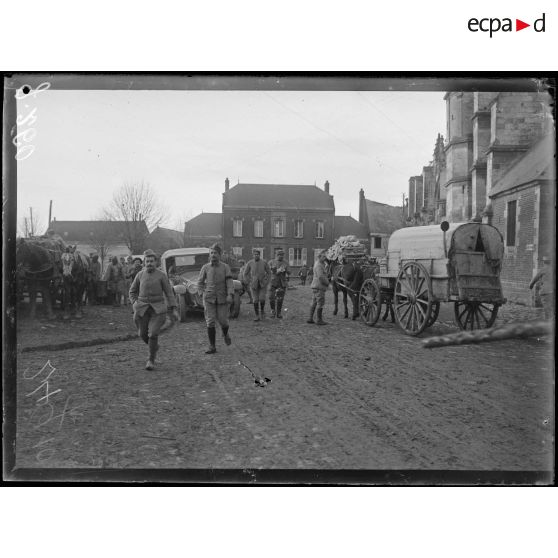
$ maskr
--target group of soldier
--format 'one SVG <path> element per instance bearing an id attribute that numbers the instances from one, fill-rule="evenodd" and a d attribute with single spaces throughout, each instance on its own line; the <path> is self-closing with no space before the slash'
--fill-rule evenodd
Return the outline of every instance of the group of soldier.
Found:
<path id="1" fill-rule="evenodd" d="M 178 319 L 177 303 L 167 275 L 156 267 L 156 254 L 150 249 L 144 252 L 144 266 L 133 278 L 128 293 L 134 312 L 134 321 L 140 337 L 149 347 L 149 356 L 145 369 L 150 370 L 154 369 L 156 355 L 159 348 L 158 337 L 168 314 L 173 323 Z M 217 324 L 220 327 L 225 344 L 229 346 L 232 342 L 229 332 L 229 307 L 233 301 L 234 291 L 233 278 L 229 264 L 221 261 L 222 249 L 216 244 L 210 247 L 209 261 L 201 268 L 197 283 L 198 292 L 203 298 L 204 310 L 209 346 L 205 354 L 216 354 Z M 278 250 L 275 258 L 267 262 L 261 259 L 260 250 L 254 250 L 252 259 L 243 266 L 239 274 L 239 278 L 250 294 L 255 313 L 255 321 L 265 320 L 265 304 L 268 296 L 272 318 L 282 319 L 283 304 L 290 274 L 290 268 L 284 257 L 284 250 Z M 326 325 L 323 319 L 323 309 L 329 282 L 325 262 L 326 258 L 324 250 L 318 255 L 318 259 L 314 266 L 312 284 L 313 298 L 307 323 L 311 324 Z M 317 320 L 314 322 L 314 315 L 317 310 Z"/>

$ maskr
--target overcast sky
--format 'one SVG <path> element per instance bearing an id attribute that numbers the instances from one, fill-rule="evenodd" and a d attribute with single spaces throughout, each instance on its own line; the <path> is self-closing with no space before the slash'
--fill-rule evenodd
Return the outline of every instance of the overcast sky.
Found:
<path id="1" fill-rule="evenodd" d="M 18 113 L 24 115 L 36 107 L 34 153 L 18 164 L 18 220 L 33 207 L 47 226 L 49 201 L 53 199 L 53 216 L 60 220 L 85 220 L 97 218 L 102 207 L 109 204 L 114 190 L 127 181 L 147 181 L 169 208 L 168 227 L 177 228 L 179 222 L 203 212 L 220 212 L 225 177 L 229 177 L 232 186 L 237 183 L 315 184 L 321 188 L 328 179 L 338 215 L 358 215 L 358 192 L 362 186 L 368 199 L 399 206 L 410 176 L 418 174 L 431 159 L 437 133 L 445 133 L 445 104 L 442 92 L 231 91 L 79 91 L 47 90 L 18 103 Z"/>

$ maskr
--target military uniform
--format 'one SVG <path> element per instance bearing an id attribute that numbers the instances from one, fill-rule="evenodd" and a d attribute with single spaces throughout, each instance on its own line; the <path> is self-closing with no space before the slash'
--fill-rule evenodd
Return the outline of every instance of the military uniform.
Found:
<path id="1" fill-rule="evenodd" d="M 142 269 L 135 277 L 129 289 L 129 298 L 134 311 L 133 319 L 138 329 L 138 334 L 145 343 L 149 345 L 149 364 L 153 365 L 158 347 L 158 336 L 165 321 L 167 312 L 176 308 L 176 302 L 173 291 L 167 276 L 161 271 L 157 269 Z"/>
<path id="2" fill-rule="evenodd" d="M 268 263 L 261 259 L 257 260 L 254 258 L 247 263 L 244 269 L 243 276 L 244 280 L 248 283 L 251 291 L 256 317 L 256 321 L 259 321 L 259 313 L 261 309 L 262 319 L 264 316 L 264 312 L 267 287 L 271 273 Z"/>
<path id="3" fill-rule="evenodd" d="M 230 338 L 228 334 L 229 324 L 228 320 L 229 308 L 229 303 L 227 297 L 233 298 L 234 294 L 234 286 L 231 271 L 229 265 L 220 261 L 206 263 L 200 270 L 197 286 L 199 293 L 203 295 L 204 310 L 210 346 L 207 352 L 209 354 L 216 352 L 215 346 L 216 330 L 216 321 L 220 324 L 226 344 L 230 344 Z"/>
<path id="4" fill-rule="evenodd" d="M 306 323 L 316 323 L 319 325 L 326 325 L 322 315 L 325 302 L 325 293 L 328 288 L 330 283 L 324 263 L 318 260 L 314 265 L 313 270 L 313 279 L 311 285 L 313 293 L 313 298 L 309 318 Z M 317 322 L 313 321 L 314 312 L 317 308 Z"/>
<path id="5" fill-rule="evenodd" d="M 288 278 L 290 275 L 290 267 L 286 261 L 276 258 L 268 262 L 271 273 L 271 278 L 269 292 L 269 297 L 272 315 L 278 318 L 282 318 L 281 312 L 284 298 L 288 283 Z"/>

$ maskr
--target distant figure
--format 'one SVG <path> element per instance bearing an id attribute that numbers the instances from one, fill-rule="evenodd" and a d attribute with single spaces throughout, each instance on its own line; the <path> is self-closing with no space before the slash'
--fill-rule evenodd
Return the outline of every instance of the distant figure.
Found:
<path id="1" fill-rule="evenodd" d="M 97 281 L 99 281 L 101 277 L 101 266 L 99 260 L 98 254 L 91 254 L 91 261 L 89 269 L 89 279 L 87 284 L 88 288 L 87 293 L 87 300 L 90 305 L 94 305 L 98 302 L 97 298 L 98 294 L 97 289 Z"/>
<path id="2" fill-rule="evenodd" d="M 122 297 L 124 293 L 125 281 L 123 269 L 116 256 L 111 259 L 111 264 L 109 265 L 105 276 L 107 281 L 107 289 L 111 294 L 114 306 L 120 306 Z"/>
<path id="3" fill-rule="evenodd" d="M 261 319 L 265 319 L 265 308 L 266 292 L 271 273 L 269 266 L 265 261 L 260 258 L 261 255 L 259 250 L 253 249 L 253 258 L 246 264 L 243 275 L 243 279 L 249 286 L 254 306 L 255 316 L 254 321 L 260 321 L 260 311 L 261 313 Z"/>
<path id="4" fill-rule="evenodd" d="M 529 286 L 530 290 L 536 285 L 539 290 L 540 297 L 543 307 L 545 319 L 548 320 L 552 319 L 554 315 L 554 296 L 555 280 L 550 258 L 545 256 L 542 259 L 543 266 L 533 278 Z"/>
<path id="5" fill-rule="evenodd" d="M 283 318 L 281 313 L 285 294 L 288 287 L 288 281 L 290 274 L 290 268 L 288 264 L 284 259 L 284 251 L 280 249 L 276 253 L 276 258 L 267 262 L 271 271 L 271 279 L 269 293 L 269 297 L 271 309 L 271 316 L 279 319 Z"/>
<path id="6" fill-rule="evenodd" d="M 323 319 L 323 309 L 325 302 L 325 293 L 329 286 L 330 281 L 329 281 L 325 265 L 326 255 L 326 251 L 324 250 L 318 254 L 318 261 L 314 264 L 313 273 L 313 278 L 311 286 L 313 293 L 313 298 L 309 316 L 307 323 L 311 324 L 316 323 L 318 325 L 328 325 Z M 317 321 L 314 322 L 313 316 L 316 309 L 317 309 Z"/>
<path id="7" fill-rule="evenodd" d="M 243 259 L 238 261 L 240 267 L 238 275 L 238 280 L 240 280 L 242 284 L 244 292 L 247 292 L 249 299 L 246 303 L 253 304 L 253 299 L 251 291 L 249 284 L 244 277 L 244 273 L 246 268 L 246 263 Z"/>
<path id="8" fill-rule="evenodd" d="M 301 281 L 301 285 L 303 286 L 305 285 L 309 270 L 306 264 L 304 264 L 300 269 L 298 275 L 300 277 Z"/>

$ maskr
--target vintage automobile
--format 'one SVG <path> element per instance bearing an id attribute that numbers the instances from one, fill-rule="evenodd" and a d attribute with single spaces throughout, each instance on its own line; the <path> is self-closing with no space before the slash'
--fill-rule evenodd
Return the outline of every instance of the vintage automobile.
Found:
<path id="1" fill-rule="evenodd" d="M 209 248 L 203 247 L 195 247 L 191 248 L 181 248 L 168 250 L 161 255 L 160 269 L 167 274 L 172 285 L 177 300 L 181 323 L 186 321 L 189 313 L 193 311 L 203 311 L 203 303 L 202 298 L 197 291 L 197 280 L 202 266 L 208 262 L 209 256 Z M 244 291 L 240 281 L 233 279 L 234 289 L 234 297 L 230 309 L 230 318 L 238 318 L 241 302 L 240 298 Z"/>

